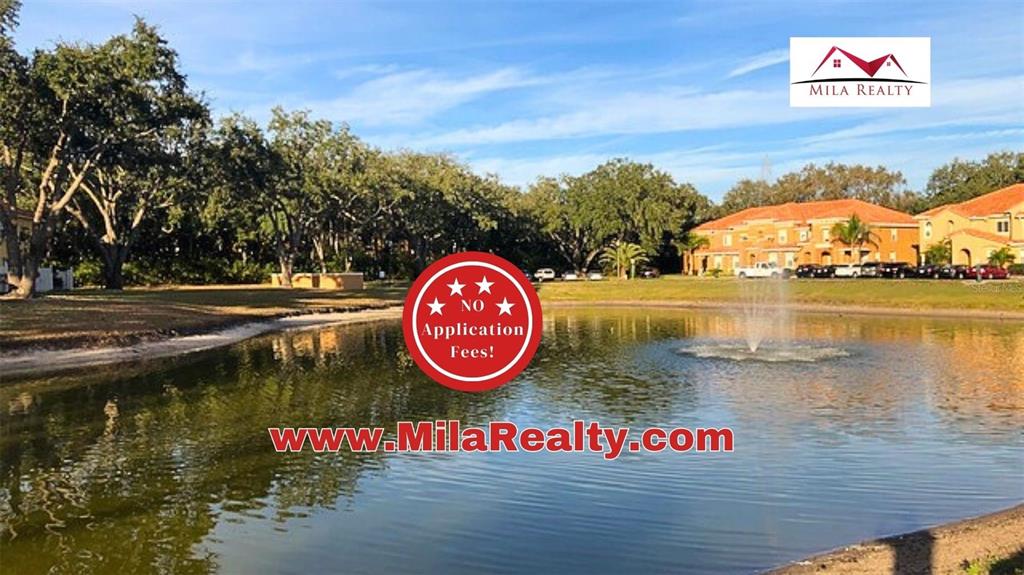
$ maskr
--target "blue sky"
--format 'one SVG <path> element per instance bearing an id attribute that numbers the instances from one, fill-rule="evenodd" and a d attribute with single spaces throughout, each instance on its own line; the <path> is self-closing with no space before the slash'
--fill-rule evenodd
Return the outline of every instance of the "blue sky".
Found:
<path id="1" fill-rule="evenodd" d="M 16 38 L 22 51 L 64 40 L 99 41 L 130 28 L 134 13 L 159 26 L 176 50 L 193 87 L 204 92 L 217 113 L 240 111 L 265 121 L 273 104 L 310 109 L 320 116 L 349 123 L 364 140 L 381 147 L 451 152 L 480 172 L 495 172 L 511 184 L 526 185 L 540 175 L 579 174 L 616 155 L 651 162 L 716 200 L 739 178 L 759 178 L 767 164 L 773 177 L 811 162 L 839 161 L 883 164 L 903 172 L 914 189 L 922 188 L 931 170 L 955 157 L 977 159 L 992 151 L 1024 149 L 1024 2 L 991 2 L 649 2 L 332 2 L 66 1 L 26 0 Z M 932 107 L 927 109 L 793 109 L 788 106 L 788 38 L 792 36 L 930 36 L 932 40 Z"/>

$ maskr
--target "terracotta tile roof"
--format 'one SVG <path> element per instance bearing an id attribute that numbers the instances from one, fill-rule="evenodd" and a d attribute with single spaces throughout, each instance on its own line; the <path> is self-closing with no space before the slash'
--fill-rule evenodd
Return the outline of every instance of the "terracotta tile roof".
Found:
<path id="1" fill-rule="evenodd" d="M 930 216 L 947 209 L 966 217 L 978 217 L 987 216 L 1009 212 L 1016 206 L 1024 205 L 1024 183 L 1018 183 L 960 203 L 943 205 L 924 212 L 918 216 Z"/>
<path id="2" fill-rule="evenodd" d="M 915 224 L 913 217 L 905 213 L 855 199 L 842 199 L 840 200 L 817 201 L 800 203 L 791 202 L 778 205 L 749 208 L 703 224 L 697 227 L 696 230 L 717 230 L 726 229 L 755 220 L 794 221 L 804 223 L 814 220 L 834 218 L 848 218 L 855 214 L 868 224 Z"/>
<path id="3" fill-rule="evenodd" d="M 945 205 L 939 206 L 920 213 L 914 217 L 926 216 L 930 216 L 938 213 L 956 204 L 947 204 Z"/>
<path id="4" fill-rule="evenodd" d="M 950 236 L 963 235 L 967 235 L 986 240 L 1003 245 L 1010 245 L 1011 241 L 1009 237 L 1000 235 L 993 233 L 969 228 L 954 231 Z M 1014 243 L 1021 243 L 1019 242 L 1011 242 Z"/>

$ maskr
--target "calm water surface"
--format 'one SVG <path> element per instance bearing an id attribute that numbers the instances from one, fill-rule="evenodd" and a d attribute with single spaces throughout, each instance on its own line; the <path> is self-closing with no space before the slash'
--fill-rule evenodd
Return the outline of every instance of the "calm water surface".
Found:
<path id="1" fill-rule="evenodd" d="M 523 376 L 499 390 L 478 395 L 449 391 L 422 377 L 406 355 L 398 322 L 268 336 L 222 350 L 164 362 L 29 381 L 5 381 L 0 390 L 0 558 L 3 573 L 85 572 L 249 573 L 556 572 L 572 573 L 677 572 L 747 573 L 851 542 L 996 510 L 1024 500 L 1024 331 L 1019 324 L 901 318 L 795 317 L 790 335 L 799 345 L 840 348 L 846 353 L 811 363 L 768 363 L 719 359 L 678 352 L 742 340 L 738 318 L 718 313 L 659 310 L 548 310 L 541 351 Z M 580 417 L 609 425 L 732 426 L 737 440 L 733 454 L 628 454 L 610 463 L 597 454 L 276 454 L 267 439 L 267 426 L 391 426 L 396 420 L 449 419 L 477 425 L 500 417 L 523 425 L 560 426 Z"/>

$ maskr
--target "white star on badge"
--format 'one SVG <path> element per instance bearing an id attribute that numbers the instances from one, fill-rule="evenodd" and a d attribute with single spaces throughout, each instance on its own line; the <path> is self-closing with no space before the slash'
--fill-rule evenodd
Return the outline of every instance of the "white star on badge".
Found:
<path id="1" fill-rule="evenodd" d="M 454 282 L 446 286 L 451 290 L 449 295 L 453 296 L 457 294 L 462 296 L 462 288 L 465 287 L 465 284 L 460 284 L 458 279 L 455 278 Z"/>
<path id="2" fill-rule="evenodd" d="M 477 285 L 481 294 L 485 292 L 490 294 L 491 293 L 490 289 L 494 282 L 488 282 L 485 275 L 480 282 L 473 282 Z"/>
<path id="3" fill-rule="evenodd" d="M 507 314 L 511 316 L 511 309 L 515 304 L 507 301 L 507 298 L 503 298 L 503 302 L 495 304 L 499 307 L 499 316 L 503 314 Z"/>
<path id="4" fill-rule="evenodd" d="M 439 302 L 435 296 L 433 303 L 426 303 L 431 310 L 430 315 L 436 314 L 441 315 L 442 313 L 442 309 L 446 304 Z"/>

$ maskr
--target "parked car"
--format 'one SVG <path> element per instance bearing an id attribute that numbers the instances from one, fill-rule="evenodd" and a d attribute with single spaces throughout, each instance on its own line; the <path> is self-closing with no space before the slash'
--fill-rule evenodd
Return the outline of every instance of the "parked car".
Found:
<path id="1" fill-rule="evenodd" d="M 740 278 L 777 278 L 783 276 L 783 271 L 777 264 L 770 262 L 756 262 L 753 266 L 741 267 L 736 269 L 736 275 Z"/>
<path id="2" fill-rule="evenodd" d="M 836 265 L 826 265 L 817 267 L 814 271 L 814 275 L 811 277 L 820 278 L 832 278 L 836 277 Z"/>
<path id="3" fill-rule="evenodd" d="M 799 278 L 808 278 L 815 277 L 814 273 L 820 267 L 815 264 L 800 264 L 795 270 L 794 274 Z"/>
<path id="4" fill-rule="evenodd" d="M 860 277 L 871 278 L 880 277 L 881 263 L 879 262 L 868 262 L 861 265 L 861 272 Z"/>
<path id="5" fill-rule="evenodd" d="M 963 279 L 970 277 L 971 271 L 970 267 L 965 265 L 948 265 L 940 268 L 939 272 L 940 278 L 953 279 Z"/>
<path id="6" fill-rule="evenodd" d="M 660 277 L 660 270 L 657 268 L 651 267 L 643 268 L 639 274 L 639 277 L 643 279 L 654 279 Z"/>
<path id="7" fill-rule="evenodd" d="M 861 276 L 861 264 L 848 263 L 846 264 L 842 264 L 835 266 L 835 272 L 833 277 L 837 277 L 856 278 Z"/>
<path id="8" fill-rule="evenodd" d="M 556 279 L 556 274 L 554 270 L 550 268 L 541 268 L 534 273 L 534 277 L 540 282 L 547 281 L 552 281 Z"/>
<path id="9" fill-rule="evenodd" d="M 1008 270 L 998 266 L 985 264 L 972 267 L 970 277 L 985 279 L 1006 279 L 1010 277 Z"/>
<path id="10" fill-rule="evenodd" d="M 569 270 L 562 273 L 562 279 L 565 281 L 575 281 L 580 279 L 576 271 Z"/>
<path id="11" fill-rule="evenodd" d="M 603 280 L 604 278 L 603 274 L 599 271 L 591 271 L 587 273 L 587 280 L 592 281 L 596 281 Z"/>
<path id="12" fill-rule="evenodd" d="M 905 262 L 886 262 L 881 265 L 880 274 L 882 277 L 903 279 L 909 277 L 914 277 L 916 274 L 916 269 Z"/>
<path id="13" fill-rule="evenodd" d="M 934 264 L 925 264 L 917 267 L 915 271 L 916 277 L 938 279 L 941 277 L 941 266 Z"/>

